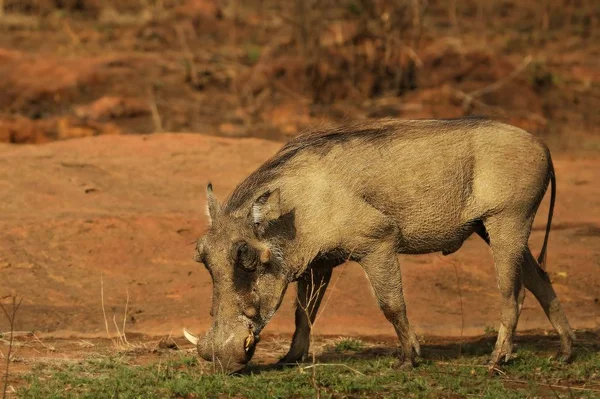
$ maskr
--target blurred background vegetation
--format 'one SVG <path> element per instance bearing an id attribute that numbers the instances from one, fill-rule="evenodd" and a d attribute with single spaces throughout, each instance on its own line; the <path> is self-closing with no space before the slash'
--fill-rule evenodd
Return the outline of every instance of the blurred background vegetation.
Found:
<path id="1" fill-rule="evenodd" d="M 232 137 L 258 137 L 285 141 L 312 124 L 379 117 L 420 118 L 455 117 L 474 114 L 485 115 L 516 125 L 545 138 L 554 150 L 600 151 L 600 2 L 596 0 L 543 0 L 529 2 L 514 0 L 113 0 L 0 0 L 0 142 L 33 143 L 93 135 L 164 132 L 194 132 Z"/>

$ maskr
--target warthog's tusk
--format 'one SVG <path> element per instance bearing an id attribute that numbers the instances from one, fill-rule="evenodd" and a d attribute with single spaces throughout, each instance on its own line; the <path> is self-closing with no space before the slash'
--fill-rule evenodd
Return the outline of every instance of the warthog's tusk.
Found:
<path id="1" fill-rule="evenodd" d="M 195 335 L 190 332 L 185 328 L 183 329 L 183 333 L 186 339 L 190 342 L 195 345 L 197 345 L 199 341 L 199 338 Z"/>
<path id="2" fill-rule="evenodd" d="M 248 352 L 254 342 L 255 341 L 253 332 L 250 329 L 249 334 L 245 339 L 244 344 L 245 352 Z"/>

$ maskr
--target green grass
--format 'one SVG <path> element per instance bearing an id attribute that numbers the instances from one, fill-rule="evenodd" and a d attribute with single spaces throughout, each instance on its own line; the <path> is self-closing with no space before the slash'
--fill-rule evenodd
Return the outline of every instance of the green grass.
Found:
<path id="1" fill-rule="evenodd" d="M 484 330 L 484 334 L 487 335 L 493 335 L 497 334 L 497 330 L 492 326 L 485 326 Z"/>
<path id="2" fill-rule="evenodd" d="M 261 55 L 261 48 L 255 45 L 248 45 L 247 48 L 247 58 L 249 63 L 253 65 L 257 63 L 260 59 Z"/>
<path id="3" fill-rule="evenodd" d="M 227 375 L 213 372 L 212 365 L 198 360 L 189 354 L 178 352 L 170 355 L 168 360 L 140 366 L 131 364 L 132 359 L 125 357 L 110 357 L 69 364 L 39 364 L 25 377 L 25 384 L 18 391 L 17 396 L 27 398 L 170 398 L 234 397 L 261 398 L 315 397 L 318 389 L 321 398 L 363 397 L 434 398 L 442 397 L 523 398 L 539 397 L 600 398 L 600 342 L 577 346 L 575 363 L 566 365 L 550 360 L 547 352 L 539 351 L 542 346 L 549 350 L 547 340 L 521 343 L 517 358 L 502 368 L 500 373 L 490 376 L 485 365 L 492 339 L 483 339 L 461 345 L 459 358 L 456 344 L 424 345 L 424 359 L 417 368 L 410 370 L 399 369 L 395 357 L 386 349 L 355 340 L 343 340 L 328 348 L 319 356 L 313 379 L 313 369 L 307 364 L 282 369 L 266 365 L 253 365 L 244 375 Z"/>
<path id="4" fill-rule="evenodd" d="M 335 352 L 358 351 L 364 346 L 361 340 L 353 338 L 343 338 L 335 343 L 333 347 Z"/>

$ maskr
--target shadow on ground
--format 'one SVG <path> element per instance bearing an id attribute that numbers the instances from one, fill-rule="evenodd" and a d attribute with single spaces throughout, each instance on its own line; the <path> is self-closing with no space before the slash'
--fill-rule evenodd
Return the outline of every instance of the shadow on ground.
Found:
<path id="1" fill-rule="evenodd" d="M 455 338 L 438 338 L 434 337 L 426 339 L 421 345 L 421 358 L 420 362 L 456 360 L 462 358 L 485 357 L 491 354 L 496 338 L 492 333 L 485 336 L 461 339 Z M 352 360 L 370 360 L 382 357 L 389 357 L 394 356 L 398 353 L 395 341 L 388 338 L 384 341 L 371 342 L 363 341 L 365 346 L 357 350 L 338 350 L 335 345 L 329 345 L 325 347 L 322 353 L 315 357 L 315 363 L 325 364 L 342 363 Z M 541 357 L 551 356 L 558 352 L 560 345 L 560 340 L 557 334 L 535 333 L 527 333 L 527 335 L 517 335 L 515 339 L 515 352 L 518 356 L 519 352 L 524 351 L 532 352 Z M 600 353 L 600 331 L 585 330 L 576 332 L 576 340 L 574 344 L 574 353 L 573 362 L 577 362 L 579 356 L 586 353 Z M 296 367 L 298 364 L 251 364 L 237 374 L 241 375 L 258 374 L 287 367 Z M 486 364 L 487 360 L 483 360 L 482 365 Z M 309 359 L 305 364 L 311 364 Z"/>

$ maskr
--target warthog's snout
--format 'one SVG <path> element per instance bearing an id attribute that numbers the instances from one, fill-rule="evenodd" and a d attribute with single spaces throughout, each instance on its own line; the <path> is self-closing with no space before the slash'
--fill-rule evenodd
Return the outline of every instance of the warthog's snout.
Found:
<path id="1" fill-rule="evenodd" d="M 184 336 L 192 343 L 197 345 L 198 353 L 204 360 L 214 362 L 224 371 L 233 372 L 243 369 L 253 356 L 256 346 L 259 341 L 259 337 L 250 328 L 238 328 L 234 329 L 226 328 L 217 331 L 213 328 L 207 334 L 202 337 L 197 337 L 184 329 Z"/>

